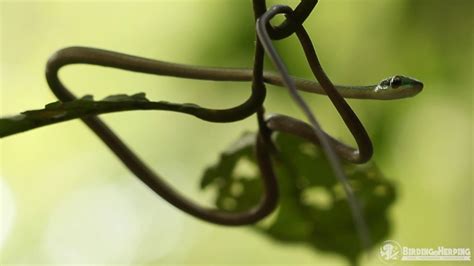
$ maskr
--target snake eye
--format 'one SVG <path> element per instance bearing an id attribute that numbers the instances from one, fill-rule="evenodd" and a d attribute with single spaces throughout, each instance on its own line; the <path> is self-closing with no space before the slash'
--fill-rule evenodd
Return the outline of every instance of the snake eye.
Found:
<path id="1" fill-rule="evenodd" d="M 402 79 L 398 76 L 393 77 L 390 81 L 390 86 L 393 88 L 399 88 L 397 87 L 401 86 L 402 82 Z"/>

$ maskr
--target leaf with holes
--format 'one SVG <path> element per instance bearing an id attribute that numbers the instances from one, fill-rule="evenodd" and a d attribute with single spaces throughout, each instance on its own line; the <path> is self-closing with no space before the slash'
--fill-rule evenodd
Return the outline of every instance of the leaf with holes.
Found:
<path id="1" fill-rule="evenodd" d="M 276 134 L 275 141 L 278 151 L 278 158 L 273 162 L 278 179 L 280 194 L 279 207 L 271 216 L 255 226 L 256 231 L 277 241 L 284 243 L 296 243 L 305 244 L 321 251 L 336 253 L 345 257 L 353 264 L 357 263 L 362 251 L 342 186 L 337 181 L 326 159 L 319 148 L 299 138 L 286 134 Z M 215 203 L 218 208 L 234 212 L 248 209 L 257 204 L 261 196 L 262 188 L 255 157 L 253 152 L 255 135 L 247 132 L 229 149 L 222 154 L 219 161 L 204 172 L 201 184 L 201 189 L 212 189 L 216 191 Z M 395 199 L 395 186 L 383 176 L 374 163 L 359 165 L 345 163 L 344 167 L 350 182 L 364 210 L 364 214 L 368 223 L 373 242 L 377 243 L 387 238 L 390 228 L 387 212 Z"/>

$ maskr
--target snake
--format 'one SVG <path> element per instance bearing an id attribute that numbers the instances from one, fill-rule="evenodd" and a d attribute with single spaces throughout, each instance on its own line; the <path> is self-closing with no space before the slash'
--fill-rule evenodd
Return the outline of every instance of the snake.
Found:
<path id="1" fill-rule="evenodd" d="M 58 78 L 57 72 L 64 66 L 76 64 L 82 64 L 95 65 L 142 73 L 191 79 L 218 81 L 247 82 L 252 81 L 253 73 L 253 69 L 247 68 L 221 68 L 175 63 L 141 57 L 97 48 L 75 46 L 61 49 L 52 54 L 49 59 L 47 65 L 47 71 L 50 82 L 63 86 L 61 82 Z M 355 85 L 335 85 L 337 92 L 344 98 L 382 100 L 391 100 L 412 97 L 422 91 L 423 83 L 413 78 L 401 75 L 395 75 L 384 79 L 373 85 L 353 86 Z M 297 89 L 306 92 L 326 95 L 326 93 L 317 81 L 290 76 L 295 82 Z M 284 87 L 283 78 L 277 73 L 270 71 L 264 71 L 263 76 L 264 82 L 273 85 Z"/>
<path id="2" fill-rule="evenodd" d="M 257 164 L 262 174 L 264 194 L 258 206 L 243 212 L 231 213 L 199 206 L 181 195 L 158 176 L 98 117 L 90 116 L 81 118 L 104 142 L 135 175 L 156 193 L 176 207 L 200 219 L 222 225 L 246 225 L 260 220 L 275 209 L 278 195 L 278 187 L 271 163 L 269 151 L 262 134 L 263 126 L 273 131 L 287 131 L 324 146 L 330 158 L 340 156 L 349 161 L 361 163 L 371 157 L 371 144 L 365 131 L 355 115 L 342 98 L 390 100 L 414 96 L 422 90 L 423 84 L 418 80 L 405 76 L 397 75 L 386 78 L 374 85 L 358 86 L 330 85 L 311 80 L 291 76 L 280 69 L 279 73 L 263 70 L 263 48 L 275 62 L 282 61 L 273 55 L 270 37 L 266 27 L 269 20 L 276 14 L 283 11 L 290 12 L 287 8 L 274 7 L 266 11 L 265 7 L 254 6 L 258 38 L 253 69 L 245 68 L 220 68 L 181 64 L 146 58 L 96 48 L 75 46 L 61 49 L 54 53 L 49 59 L 46 66 L 46 78 L 50 88 L 58 99 L 65 102 L 77 99 L 59 78 L 59 70 L 66 66 L 77 64 L 95 65 L 142 73 L 192 79 L 218 81 L 252 81 L 251 95 L 244 103 L 227 109 L 211 109 L 192 104 L 182 104 L 183 109 L 171 110 L 193 115 L 205 121 L 222 123 L 238 121 L 256 113 L 261 117 L 266 93 L 264 83 L 317 94 L 328 95 L 338 109 L 354 135 L 359 146 L 358 151 L 332 138 L 312 121 L 308 124 L 290 117 L 274 115 L 265 119 L 265 125 L 259 124 L 260 131 L 256 139 L 256 152 Z M 321 82 L 320 70 L 314 69 L 319 63 L 305 40 L 305 32 L 300 29 L 303 18 L 294 23 L 288 20 L 288 30 L 292 26 L 293 30 L 274 31 L 275 39 L 283 38 L 296 31 L 308 59 L 311 67 L 317 78 Z M 338 163 L 332 166 L 337 171 L 342 169 Z M 303 17 L 308 15 L 304 12 L 300 11 Z M 254 4 L 264 1 L 254 0 Z M 294 84 L 288 87 L 289 81 Z M 303 4 L 311 1 L 302 1 Z"/>

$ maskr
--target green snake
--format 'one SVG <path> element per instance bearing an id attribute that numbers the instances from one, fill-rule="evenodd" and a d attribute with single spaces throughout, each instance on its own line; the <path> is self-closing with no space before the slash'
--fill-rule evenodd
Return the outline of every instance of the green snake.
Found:
<path id="1" fill-rule="evenodd" d="M 252 69 L 240 68 L 217 68 L 174 63 L 141 57 L 105 50 L 87 47 L 68 47 L 55 52 L 49 59 L 47 69 L 51 76 L 58 75 L 55 73 L 64 66 L 75 64 L 85 64 L 96 65 L 143 73 L 191 79 L 222 81 L 252 81 L 253 74 Z M 334 85 L 340 95 L 345 98 L 366 99 L 389 100 L 411 97 L 419 93 L 423 89 L 423 84 L 417 80 L 409 77 L 397 75 L 381 80 L 376 85 L 358 86 Z M 325 95 L 326 93 L 317 81 L 295 77 L 291 77 L 295 82 L 297 89 L 307 92 Z M 263 71 L 263 78 L 266 83 L 278 86 L 285 86 L 281 76 L 276 73 L 268 71 Z M 60 80 L 51 79 L 56 83 L 60 83 Z"/>
<path id="2" fill-rule="evenodd" d="M 60 50 L 53 54 L 48 61 L 46 74 L 48 83 L 55 94 L 61 101 L 70 101 L 76 98 L 68 91 L 59 78 L 59 70 L 65 66 L 75 64 L 97 65 L 144 73 L 193 79 L 223 81 L 251 81 L 253 77 L 253 70 L 242 68 L 214 68 L 172 63 L 158 60 L 144 58 L 100 49 L 84 47 L 70 47 Z M 362 86 L 349 86 L 335 85 L 337 91 L 343 98 L 370 99 L 377 99 L 382 100 L 397 99 L 414 96 L 422 90 L 422 83 L 412 78 L 397 75 L 383 80 L 376 85 Z M 267 119 L 268 126 L 274 130 L 283 131 L 295 134 L 313 142 L 318 142 L 313 133 L 311 126 L 293 118 L 281 115 L 274 115 Z M 225 110 L 223 116 L 220 110 L 208 109 L 194 105 L 198 117 L 207 121 L 220 122 L 230 122 L 239 120 L 254 113 L 254 111 L 239 115 L 240 110 L 245 110 L 247 106 L 243 105 Z M 359 152 L 329 136 L 338 155 L 351 162 L 360 162 Z M 326 95 L 326 93 L 318 82 L 305 79 L 292 77 L 298 90 Z M 82 119 L 100 136 L 105 131 L 110 131 L 101 120 L 95 117 L 90 117 Z M 263 79 L 265 83 L 280 86 L 285 86 L 282 77 L 275 72 L 263 71 Z M 114 139 L 113 144 L 108 144 L 110 148 L 117 143 L 112 132 L 109 139 Z M 120 150 L 124 150 L 126 146 L 122 142 Z M 254 95 L 260 93 L 256 90 L 252 90 Z M 155 181 L 149 181 L 148 184 L 152 183 L 156 187 Z M 252 104 L 259 105 L 258 100 Z M 160 195 L 164 194 L 160 189 Z"/>
<path id="3" fill-rule="evenodd" d="M 283 38 L 295 32 L 300 40 L 312 70 L 319 82 L 289 76 L 281 60 L 271 44 L 271 34 L 266 26 L 273 16 L 280 13 L 290 14 L 291 9 L 283 6 L 275 6 L 268 10 L 257 4 L 265 1 L 253 0 L 259 41 L 256 46 L 254 69 L 236 68 L 216 68 L 179 64 L 144 58 L 100 49 L 85 47 L 69 47 L 58 51 L 50 57 L 46 69 L 46 78 L 53 93 L 62 101 L 70 101 L 76 98 L 59 79 L 59 70 L 65 66 L 75 64 L 85 64 L 102 66 L 136 72 L 193 79 L 220 81 L 252 81 L 251 95 L 243 104 L 226 109 L 212 109 L 182 103 L 183 111 L 178 109 L 173 111 L 190 114 L 206 121 L 215 122 L 232 122 L 240 120 L 257 113 L 265 125 L 260 124 L 260 133 L 256 143 L 257 162 L 261 172 L 264 185 L 264 194 L 258 206 L 244 212 L 232 213 L 201 207 L 181 195 L 165 182 L 139 159 L 137 155 L 125 145 L 111 129 L 97 117 L 92 116 L 81 118 L 106 144 L 135 175 L 154 191 L 176 207 L 198 218 L 218 224 L 231 225 L 241 225 L 256 222 L 270 213 L 275 207 L 278 194 L 278 188 L 271 164 L 271 160 L 261 131 L 266 127 L 272 131 L 283 131 L 297 135 L 322 146 L 331 162 L 337 176 L 341 177 L 342 183 L 350 198 L 352 193 L 346 182 L 337 156 L 354 163 L 366 162 L 372 154 L 371 142 L 361 123 L 343 98 L 391 100 L 414 96 L 422 90 L 423 84 L 415 79 L 399 75 L 386 78 L 374 85 L 362 86 L 351 86 L 333 85 L 323 72 L 308 36 L 301 25 L 303 18 L 287 25 L 297 26 L 293 29 L 278 33 L 276 39 Z M 307 107 L 298 97 L 296 90 L 328 95 L 356 139 L 359 149 L 352 148 L 334 139 L 321 129 Z M 262 108 L 265 97 L 265 88 L 262 83 L 288 87 L 291 94 L 300 106 L 305 106 L 304 111 L 308 118 L 310 124 L 282 115 L 274 115 L 263 119 Z M 263 47 L 277 66 L 279 73 L 263 71 Z M 304 0 L 300 3 L 312 5 L 312 1 Z"/>

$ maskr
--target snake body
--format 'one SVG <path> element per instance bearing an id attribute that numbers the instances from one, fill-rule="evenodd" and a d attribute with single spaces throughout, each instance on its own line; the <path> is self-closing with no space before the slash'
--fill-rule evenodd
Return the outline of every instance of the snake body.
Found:
<path id="1" fill-rule="evenodd" d="M 88 64 L 115 68 L 129 71 L 159 75 L 191 79 L 222 81 L 252 81 L 253 75 L 253 70 L 245 68 L 218 68 L 174 63 L 158 60 L 145 58 L 101 49 L 86 47 L 67 47 L 56 52 L 51 56 L 47 64 L 47 68 L 49 72 L 59 71 L 59 69 L 67 65 L 78 64 Z M 422 90 L 423 84 L 417 80 L 412 78 L 399 75 L 384 79 L 375 85 L 358 86 L 334 85 L 340 95 L 345 98 L 390 100 L 414 96 Z M 298 90 L 325 95 L 326 93 L 317 81 L 300 78 L 296 77 L 292 77 Z M 268 71 L 263 71 L 263 78 L 266 83 L 278 86 L 284 86 L 283 79 L 279 74 Z M 57 74 L 50 73 L 52 76 Z"/>
<path id="2" fill-rule="evenodd" d="M 83 117 L 82 120 L 90 127 L 133 173 L 151 189 L 176 207 L 198 218 L 218 224 L 229 225 L 242 225 L 257 222 L 273 211 L 277 205 L 278 187 L 272 166 L 269 144 L 271 131 L 284 131 L 304 138 L 322 146 L 336 175 L 340 180 L 348 195 L 349 203 L 353 205 L 356 201 L 339 162 L 339 157 L 355 163 L 361 163 L 369 160 L 372 154 L 372 145 L 365 129 L 344 98 L 391 100 L 413 96 L 422 90 L 423 84 L 415 79 L 399 75 L 387 78 L 374 85 L 364 86 L 351 86 L 333 85 L 322 69 L 308 35 L 301 24 L 318 1 L 312 0 L 302 0 L 293 17 L 289 16 L 280 28 L 267 27 L 271 18 L 279 13 L 292 14 L 291 8 L 283 6 L 275 6 L 266 11 L 265 0 L 254 0 L 254 13 L 257 23 L 258 40 L 256 45 L 254 65 L 254 69 L 238 68 L 218 68 L 179 64 L 156 60 L 88 47 L 70 47 L 59 50 L 49 58 L 46 68 L 46 79 L 53 93 L 62 101 L 71 101 L 76 98 L 59 79 L 59 72 L 62 67 L 74 64 L 82 64 L 95 65 L 143 73 L 193 79 L 220 81 L 252 81 L 252 93 L 245 102 L 232 108 L 216 110 L 189 104 L 173 104 L 174 111 L 191 114 L 201 119 L 212 122 L 232 122 L 240 120 L 257 113 L 259 125 L 259 133 L 256 140 L 256 153 L 257 161 L 262 177 L 264 192 L 261 200 L 256 207 L 242 212 L 232 213 L 202 207 L 182 196 L 150 169 L 107 125 L 95 116 Z M 352 148 L 336 140 L 322 130 L 306 104 L 295 90 L 328 95 L 356 140 L 359 149 Z M 271 39 L 280 39 L 290 35 L 296 32 L 312 70 L 319 82 L 290 76 L 271 43 Z M 293 98 L 303 110 L 310 124 L 280 114 L 263 119 L 263 104 L 265 97 L 265 89 L 264 82 L 269 84 L 288 87 Z M 365 243 L 364 247 L 369 247 L 368 233 L 359 209 L 356 205 L 353 209 L 358 230 Z M 280 73 L 263 71 L 263 52 L 269 55 Z"/>

